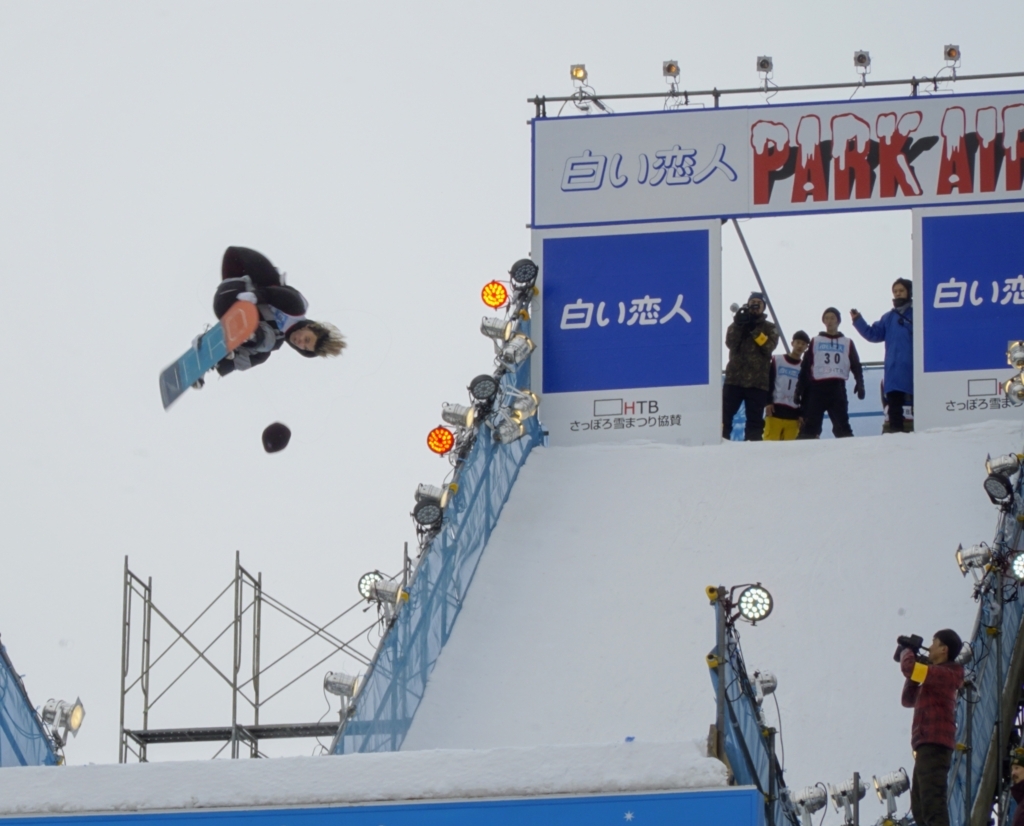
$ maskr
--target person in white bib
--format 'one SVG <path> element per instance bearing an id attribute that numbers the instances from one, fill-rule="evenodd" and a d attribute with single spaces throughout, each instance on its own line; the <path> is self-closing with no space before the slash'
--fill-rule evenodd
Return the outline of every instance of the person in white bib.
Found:
<path id="1" fill-rule="evenodd" d="M 808 348 L 811 339 L 805 331 L 799 330 L 793 335 L 790 354 L 778 354 L 773 356 L 769 376 L 769 403 L 765 409 L 765 419 L 764 440 L 792 440 L 797 438 L 800 429 L 801 409 L 797 399 L 802 356 Z"/>
<path id="2" fill-rule="evenodd" d="M 855 393 L 860 400 L 865 397 L 862 366 L 853 341 L 839 332 L 841 314 L 835 307 L 828 307 L 821 317 L 826 329 L 811 340 L 810 347 L 802 362 L 798 400 L 802 401 L 804 420 L 798 438 L 803 439 L 819 438 L 825 412 L 830 416 L 834 437 L 839 438 L 854 436 L 849 421 L 846 382 L 852 372 L 855 379 Z"/>

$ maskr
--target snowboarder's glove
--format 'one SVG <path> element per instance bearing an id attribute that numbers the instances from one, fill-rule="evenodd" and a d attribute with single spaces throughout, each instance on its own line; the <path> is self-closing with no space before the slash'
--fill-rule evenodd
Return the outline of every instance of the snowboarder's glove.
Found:
<path id="1" fill-rule="evenodd" d="M 258 299 L 255 293 L 250 291 L 238 293 L 235 299 L 241 301 L 246 301 L 255 305 L 258 303 Z"/>
<path id="2" fill-rule="evenodd" d="M 858 381 L 855 385 L 854 392 L 858 399 L 863 400 L 865 397 L 865 389 L 862 382 Z"/>
<path id="3" fill-rule="evenodd" d="M 197 335 L 192 341 L 191 344 L 192 349 L 198 352 L 200 348 L 203 337 L 205 333 Z"/>

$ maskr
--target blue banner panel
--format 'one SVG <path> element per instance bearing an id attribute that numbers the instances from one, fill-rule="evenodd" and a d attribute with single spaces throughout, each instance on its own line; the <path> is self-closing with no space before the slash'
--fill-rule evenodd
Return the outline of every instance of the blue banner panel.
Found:
<path id="1" fill-rule="evenodd" d="M 922 221 L 922 272 L 923 294 L 917 303 L 924 306 L 924 372 L 937 372 L 1006 369 L 1006 342 L 1024 337 L 1024 212 L 999 213 L 924 217 Z"/>
<path id="2" fill-rule="evenodd" d="M 544 393 L 701 385 L 709 382 L 709 234 L 707 230 L 543 239 L 543 389 Z"/>
<path id="3" fill-rule="evenodd" d="M 523 823 L 539 826 L 621 826 L 626 823 L 641 826 L 676 826 L 683 823 L 720 823 L 732 826 L 763 826 L 762 796 L 753 788 L 734 788 L 725 790 L 587 797 L 549 798 L 332 807 L 309 809 L 240 810 L 201 812 L 195 811 L 153 814 L 122 814 L 1 819 L 3 823 L 21 826 L 182 826 L 187 823 L 208 826 L 485 826 L 518 826 Z"/>

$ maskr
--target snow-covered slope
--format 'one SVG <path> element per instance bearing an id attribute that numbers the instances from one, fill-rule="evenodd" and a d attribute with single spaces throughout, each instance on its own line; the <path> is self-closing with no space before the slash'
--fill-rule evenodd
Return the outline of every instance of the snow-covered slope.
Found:
<path id="1" fill-rule="evenodd" d="M 1020 450 L 1024 431 L 1020 424 L 991 424 L 903 436 L 795 443 L 728 444 L 696 448 L 656 446 L 538 449 L 529 458 L 482 560 L 452 638 L 439 659 L 403 749 L 480 748 L 558 743 L 682 740 L 704 737 L 714 719 L 714 696 L 704 657 L 714 645 L 714 614 L 703 591 L 706 585 L 762 581 L 775 597 L 775 611 L 763 624 L 740 629 L 748 666 L 776 672 L 788 785 L 841 781 L 856 770 L 869 775 L 911 765 L 909 734 L 911 713 L 900 706 L 901 677 L 892 656 L 898 633 L 929 634 L 948 625 L 968 636 L 975 614 L 970 581 L 962 577 L 952 557 L 957 545 L 992 539 L 997 514 L 982 490 L 984 456 Z"/>

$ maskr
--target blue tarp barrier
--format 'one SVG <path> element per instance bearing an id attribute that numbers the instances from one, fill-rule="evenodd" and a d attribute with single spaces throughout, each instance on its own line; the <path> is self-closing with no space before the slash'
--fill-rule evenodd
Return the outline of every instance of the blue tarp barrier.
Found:
<path id="1" fill-rule="evenodd" d="M 46 735 L 29 699 L 27 693 L 6 652 L 6 648 L 0 645 L 0 767 L 55 765 L 57 760 L 49 739 Z"/>
<path id="2" fill-rule="evenodd" d="M 402 607 L 379 647 L 357 699 L 356 711 L 343 727 L 331 750 L 336 754 L 399 750 L 422 698 L 429 675 L 451 633 L 483 551 L 518 474 L 531 449 L 541 441 L 541 428 L 535 416 L 526 421 L 526 435 L 507 446 L 495 443 L 488 428 L 481 427 L 479 436 L 461 469 L 458 492 L 445 511 L 445 525 L 422 555 L 409 586 L 409 602 Z M 502 381 L 523 388 L 528 387 L 529 360 L 514 374 L 507 374 Z"/>

